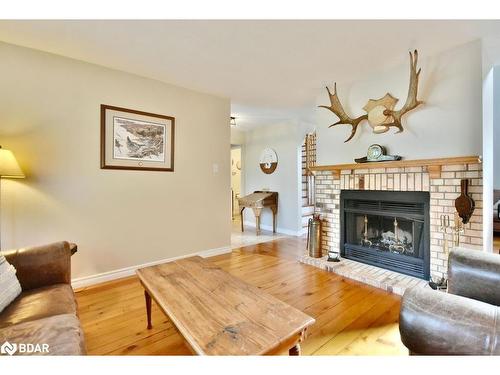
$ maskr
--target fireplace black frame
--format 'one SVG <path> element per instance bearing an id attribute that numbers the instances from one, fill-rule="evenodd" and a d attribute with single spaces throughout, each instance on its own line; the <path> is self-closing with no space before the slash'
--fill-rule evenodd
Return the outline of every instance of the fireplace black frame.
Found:
<path id="1" fill-rule="evenodd" d="M 430 272 L 430 192 L 424 192 L 375 191 L 359 190 L 341 190 L 340 195 L 340 255 L 345 258 L 395 271 L 423 279 L 429 280 Z M 421 242 L 423 245 L 423 257 L 417 258 L 399 254 L 383 253 L 374 249 L 370 249 L 352 244 L 347 244 L 347 250 L 345 241 L 346 237 L 346 226 L 347 214 L 354 211 L 346 208 L 346 202 L 350 200 L 369 201 L 399 203 L 412 203 L 423 204 L 424 211 L 423 218 L 424 222 Z M 387 215 L 387 211 L 370 210 L 369 213 L 382 216 Z M 398 264 L 399 260 L 403 260 L 408 267 L 402 269 Z M 399 216 L 410 218 L 415 217 L 412 213 L 406 213 Z M 415 269 L 411 269 L 411 264 L 415 265 Z M 362 258 L 358 257 L 357 254 L 363 254 Z"/>

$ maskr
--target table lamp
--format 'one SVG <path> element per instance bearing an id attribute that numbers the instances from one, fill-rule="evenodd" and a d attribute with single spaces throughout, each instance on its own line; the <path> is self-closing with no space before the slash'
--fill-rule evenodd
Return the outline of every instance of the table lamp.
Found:
<path id="1" fill-rule="evenodd" d="M 9 150 L 3 149 L 0 145 L 0 185 L 2 178 L 24 178 L 25 176 L 20 167 L 12 152 Z M 0 227 L 0 252 L 2 248 L 1 245 L 1 224 Z M 0 187 L 0 210 L 1 208 L 1 185 Z M 0 220 L 1 218 L 1 210 L 0 212 Z"/>

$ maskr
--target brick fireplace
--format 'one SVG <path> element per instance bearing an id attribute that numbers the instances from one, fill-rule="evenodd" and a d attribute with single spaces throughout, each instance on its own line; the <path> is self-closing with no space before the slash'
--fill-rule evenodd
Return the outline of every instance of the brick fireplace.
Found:
<path id="1" fill-rule="evenodd" d="M 447 276 L 447 255 L 444 250 L 444 235 L 440 228 L 440 215 L 449 215 L 451 227 L 455 227 L 454 218 L 455 211 L 454 202 L 459 195 L 461 179 L 469 179 L 469 195 L 475 200 L 476 208 L 470 222 L 464 226 L 464 232 L 460 234 L 460 246 L 480 248 L 483 244 L 482 219 L 483 196 L 482 192 L 483 188 L 482 165 L 476 157 L 446 159 L 439 166 L 424 160 L 420 166 L 414 161 L 412 166 L 401 166 L 403 162 L 383 163 L 380 168 L 372 163 L 365 168 L 361 165 L 347 165 L 314 167 L 316 186 L 316 197 L 315 212 L 321 215 L 323 222 L 323 238 L 322 249 L 325 256 L 330 250 L 341 255 L 341 238 L 340 199 L 342 191 L 354 191 L 358 190 L 400 192 L 428 192 L 430 197 L 429 202 L 429 262 L 430 276 L 434 279 Z M 335 268 L 333 264 L 325 263 L 326 259 L 316 260 L 307 256 L 301 258 L 302 262 L 322 267 L 326 269 Z M 448 234 L 448 241 L 451 249 L 453 240 L 450 227 Z M 352 261 L 350 260 L 344 260 L 339 263 Z"/>

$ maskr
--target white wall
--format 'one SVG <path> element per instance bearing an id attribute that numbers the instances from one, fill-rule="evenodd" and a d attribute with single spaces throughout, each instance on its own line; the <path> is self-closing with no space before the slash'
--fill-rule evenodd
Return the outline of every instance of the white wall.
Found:
<path id="1" fill-rule="evenodd" d="M 133 75 L 41 52 L 1 43 L 0 51 L 0 144 L 14 152 L 29 178 L 24 180 L 3 182 L 2 237 L 5 248 L 39 244 L 60 240 L 68 240 L 78 243 L 79 251 L 73 258 L 73 277 L 82 277 L 144 263 L 230 245 L 230 132 L 228 123 L 230 104 L 228 99 L 203 94 Z M 175 173 L 100 170 L 100 103 L 172 116 L 176 117 L 175 140 Z M 213 163 L 218 164 L 219 172 L 214 174 Z"/>
<path id="2" fill-rule="evenodd" d="M 492 220 L 493 214 L 493 190 L 497 184 L 494 180 L 500 175 L 498 170 L 500 166 L 498 151 L 498 124 L 500 89 L 498 77 L 498 69 L 494 66 L 500 63 L 500 39 L 497 35 L 482 39 L 483 106 L 483 193 L 485 198 L 483 201 L 483 242 L 485 251 L 493 251 L 493 224 Z"/>
<path id="3" fill-rule="evenodd" d="M 494 69 L 493 78 L 493 141 L 492 143 L 493 151 L 494 183 L 494 188 L 500 191 L 500 66 L 496 66 Z"/>
<path id="4" fill-rule="evenodd" d="M 493 223 L 492 219 L 493 215 L 493 164 L 494 166 L 493 133 L 494 103 L 494 70 L 492 69 L 484 76 L 482 97 L 483 99 L 483 151 L 483 192 L 484 196 L 483 203 L 483 249 L 486 251 L 493 251 Z"/>
<path id="5" fill-rule="evenodd" d="M 231 127 L 230 133 L 231 135 L 231 145 L 241 145 L 245 143 L 245 132 L 234 127 Z"/>
<path id="6" fill-rule="evenodd" d="M 480 42 L 474 42 L 435 56 L 425 56 L 425 50 L 420 50 L 419 65 L 422 69 L 418 97 L 426 103 L 404 116 L 403 120 L 404 132 L 396 135 L 392 129 L 386 134 L 374 135 L 366 122 L 359 126 L 357 134 L 351 141 L 344 143 L 351 131 L 351 125 L 341 125 L 331 128 L 327 127 L 338 120 L 334 114 L 323 108 L 317 108 L 317 148 L 317 160 L 319 165 L 353 162 L 354 158 L 364 156 L 369 145 L 375 143 L 382 144 L 388 148 L 389 153 L 397 154 L 409 159 L 473 155 L 482 155 L 482 100 L 482 77 L 481 46 Z M 366 113 L 361 109 L 370 98 L 375 99 L 382 97 L 388 92 L 400 99 L 396 109 L 400 108 L 406 99 L 409 80 L 409 58 L 403 50 L 401 60 L 405 56 L 403 65 L 362 78 L 358 82 L 348 83 L 340 82 L 341 77 L 335 77 L 334 72 L 330 78 L 332 85 L 335 80 L 339 81 L 337 87 L 340 99 L 347 112 L 353 117 Z M 317 104 L 329 105 L 329 100 L 325 89 L 317 98 Z"/>
<path id="7" fill-rule="evenodd" d="M 296 234 L 301 231 L 300 190 L 301 177 L 300 172 L 300 147 L 306 132 L 303 127 L 292 121 L 258 127 L 252 130 L 247 131 L 245 136 L 246 140 L 243 156 L 244 160 L 244 193 L 248 194 L 256 190 L 268 189 L 279 193 L 279 201 L 277 227 L 280 232 L 291 234 Z M 268 175 L 262 172 L 259 165 L 260 153 L 267 147 L 274 149 L 278 156 L 278 166 L 274 173 Z M 261 217 L 262 226 L 272 227 L 272 215 L 270 210 L 264 210 Z M 245 221 L 255 223 L 253 212 L 249 209 L 245 209 Z"/>

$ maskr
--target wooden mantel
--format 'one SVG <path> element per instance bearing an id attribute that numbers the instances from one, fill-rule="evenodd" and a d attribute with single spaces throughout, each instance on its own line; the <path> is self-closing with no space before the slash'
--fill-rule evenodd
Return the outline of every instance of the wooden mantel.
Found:
<path id="1" fill-rule="evenodd" d="M 456 165 L 481 163 L 481 160 L 479 156 L 465 156 L 463 157 L 437 158 L 433 159 L 406 160 L 383 162 L 377 162 L 359 163 L 316 166 L 310 167 L 309 170 L 313 172 L 322 171 L 331 171 L 336 177 L 340 176 L 342 170 L 368 169 L 391 168 L 418 167 L 427 167 L 430 178 L 440 178 L 441 172 L 441 167 L 444 165 Z"/>

